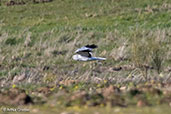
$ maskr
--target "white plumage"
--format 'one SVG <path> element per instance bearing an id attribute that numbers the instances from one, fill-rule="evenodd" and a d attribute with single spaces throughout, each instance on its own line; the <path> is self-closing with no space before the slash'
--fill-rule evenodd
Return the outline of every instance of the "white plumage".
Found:
<path id="1" fill-rule="evenodd" d="M 98 57 L 93 57 L 92 54 L 92 50 L 95 48 L 97 48 L 97 46 L 93 44 L 91 45 L 87 45 L 76 50 L 75 53 L 77 54 L 73 55 L 73 59 L 79 61 L 86 61 L 101 60 L 106 60 L 106 58 Z"/>

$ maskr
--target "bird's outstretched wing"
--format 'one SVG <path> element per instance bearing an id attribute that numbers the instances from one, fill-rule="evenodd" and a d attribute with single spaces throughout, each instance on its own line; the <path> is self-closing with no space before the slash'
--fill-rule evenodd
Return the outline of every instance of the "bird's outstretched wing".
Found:
<path id="1" fill-rule="evenodd" d="M 75 53 L 82 52 L 82 51 L 85 52 L 92 52 L 93 49 L 98 47 L 96 46 L 98 45 L 93 44 L 91 45 L 87 45 L 76 50 Z"/>
<path id="2" fill-rule="evenodd" d="M 85 57 L 91 58 L 92 57 L 92 53 L 91 52 L 87 50 L 82 50 L 84 51 L 80 51 L 76 53 L 78 54 Z"/>
<path id="3" fill-rule="evenodd" d="M 85 47 L 93 49 L 99 47 L 97 45 L 93 44 L 91 45 L 86 45 Z"/>

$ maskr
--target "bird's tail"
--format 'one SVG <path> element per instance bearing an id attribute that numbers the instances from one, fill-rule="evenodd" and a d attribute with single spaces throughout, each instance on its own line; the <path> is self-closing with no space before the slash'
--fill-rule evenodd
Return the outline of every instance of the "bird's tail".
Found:
<path id="1" fill-rule="evenodd" d="M 106 60 L 106 58 L 98 57 L 91 57 L 91 60 Z"/>

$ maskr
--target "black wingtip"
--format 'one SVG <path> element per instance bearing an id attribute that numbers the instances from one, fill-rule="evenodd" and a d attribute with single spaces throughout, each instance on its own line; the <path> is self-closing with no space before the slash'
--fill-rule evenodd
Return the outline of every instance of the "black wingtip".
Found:
<path id="1" fill-rule="evenodd" d="M 85 47 L 90 48 L 97 48 L 98 46 L 94 44 L 88 45 L 90 44 L 86 45 Z"/>

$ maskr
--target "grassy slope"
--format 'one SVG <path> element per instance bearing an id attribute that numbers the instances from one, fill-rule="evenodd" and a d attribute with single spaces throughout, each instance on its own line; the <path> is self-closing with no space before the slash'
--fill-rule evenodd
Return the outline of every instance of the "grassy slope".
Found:
<path id="1" fill-rule="evenodd" d="M 171 41 L 170 28 L 171 28 L 170 1 L 168 0 L 163 1 L 159 0 L 154 1 L 148 0 L 143 1 L 139 0 L 124 0 L 120 1 L 110 0 L 68 0 L 56 0 L 49 3 L 34 4 L 28 1 L 26 5 L 19 5 L 7 7 L 3 3 L 0 9 L 0 48 L 1 56 L 0 54 L 1 69 L 0 76 L 8 76 L 6 75 L 14 76 L 23 72 L 28 68 L 37 70 L 46 66 L 50 66 L 50 70 L 41 72 L 39 75 L 44 75 L 48 72 L 54 72 L 56 76 L 62 75 L 71 76 L 68 70 L 73 71 L 78 70 L 77 76 L 85 74 L 86 76 L 90 73 L 85 71 L 89 67 L 87 63 L 74 62 L 71 59 L 73 52 L 77 47 L 80 47 L 86 44 L 93 43 L 100 45 L 96 53 L 98 56 L 104 56 L 109 59 L 102 65 L 107 68 L 119 65 L 128 65 L 133 63 L 129 61 L 132 57 L 130 49 L 134 38 L 141 43 L 138 39 L 152 38 L 163 41 L 162 46 L 165 48 L 166 54 L 162 68 L 167 69 L 171 62 L 170 55 L 171 46 L 170 48 Z M 126 44 L 125 53 L 120 53 L 124 56 L 129 60 L 123 61 L 117 60 L 119 49 L 124 45 L 124 41 Z M 127 76 L 129 72 L 110 73 L 106 72 L 101 75 L 97 74 L 101 77 L 111 76 L 118 76 L 123 75 Z M 56 73 L 57 69 L 59 73 Z"/>
<path id="2" fill-rule="evenodd" d="M 60 63 L 61 62 L 73 63 L 68 59 L 71 55 L 72 51 L 78 47 L 92 42 L 101 45 L 98 51 L 99 55 L 103 50 L 107 51 L 108 58 L 111 53 L 112 49 L 117 48 L 121 45 L 123 41 L 131 38 L 135 30 L 140 31 L 144 31 L 151 32 L 155 35 L 161 34 L 158 32 L 164 33 L 164 37 L 166 37 L 167 43 L 170 43 L 170 29 L 171 23 L 170 18 L 170 4 L 169 0 L 161 1 L 163 0 L 151 1 L 147 0 L 143 1 L 137 0 L 128 0 L 116 1 L 108 0 L 104 1 L 92 0 L 67 0 L 62 1 L 60 0 L 56 0 L 50 3 L 40 4 L 33 4 L 29 2 L 29 4 L 21 6 L 15 6 L 7 7 L 3 5 L 0 8 L 0 16 L 0 20 L 1 50 L 1 58 L 6 57 L 5 61 L 12 61 L 10 64 L 14 63 L 13 62 L 10 56 L 19 56 L 21 59 L 24 53 L 30 52 L 32 56 L 29 57 L 23 62 L 24 66 L 32 66 L 37 67 L 41 59 L 44 64 Z M 48 58 L 44 53 L 44 48 L 47 49 L 47 54 L 54 50 L 66 50 L 68 55 L 69 56 L 57 57 L 53 58 L 50 54 Z M 10 45 L 4 42 L 9 38 L 15 39 L 14 44 Z M 26 48 L 24 46 L 24 42 L 29 42 L 30 46 Z M 38 58 L 36 55 L 37 53 L 41 55 Z M 37 47 L 40 52 L 36 51 Z M 27 41 L 27 37 L 31 39 Z M 105 40 L 113 40 L 111 42 Z M 65 40 L 69 42 L 67 44 Z M 63 60 L 63 57 L 67 58 Z M 38 60 L 38 63 L 34 62 Z M 9 65 L 5 66 L 9 68 Z M 108 61 L 112 61 L 111 59 Z"/>

